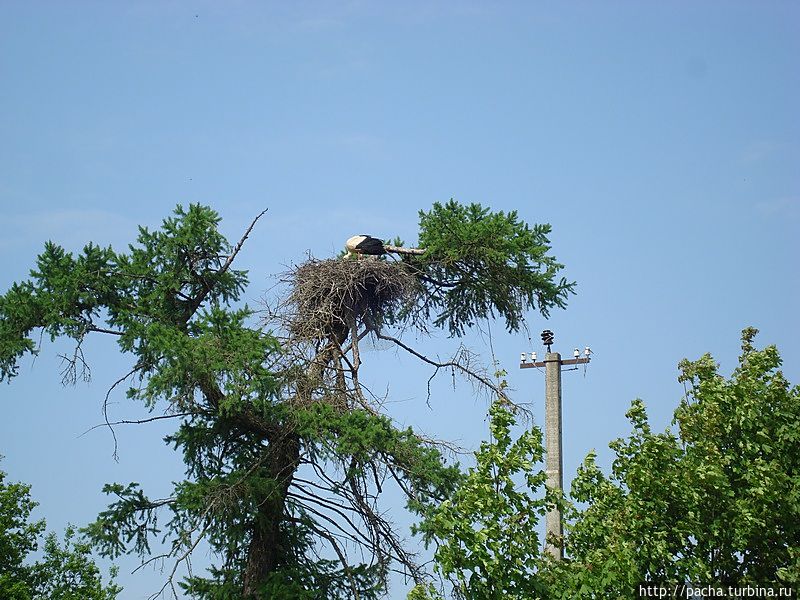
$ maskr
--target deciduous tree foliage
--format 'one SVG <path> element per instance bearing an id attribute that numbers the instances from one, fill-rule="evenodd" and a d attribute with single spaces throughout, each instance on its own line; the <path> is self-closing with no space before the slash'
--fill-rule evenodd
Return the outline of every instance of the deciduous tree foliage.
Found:
<path id="1" fill-rule="evenodd" d="M 546 597 L 547 590 L 537 573 L 546 563 L 536 535 L 538 519 L 559 500 L 552 491 L 545 488 L 546 474 L 539 466 L 544 454 L 541 431 L 536 425 L 513 440 L 511 430 L 516 423 L 515 408 L 501 393 L 490 408 L 490 440 L 482 443 L 475 455 L 476 465 L 469 469 L 451 496 L 442 503 L 428 505 L 422 512 L 423 520 L 415 529 L 423 535 L 426 543 L 435 545 L 435 570 L 452 583 L 452 593 L 457 598 L 467 600 L 534 600 Z M 409 595 L 409 600 L 443 597 L 431 584 L 427 583 L 416 587 Z"/>
<path id="2" fill-rule="evenodd" d="M 6 474 L 0 470 L 0 598 L 7 600 L 112 600 L 118 596 L 122 589 L 113 583 L 114 573 L 109 584 L 103 584 L 99 569 L 92 559 L 90 545 L 75 538 L 75 529 L 68 526 L 62 546 L 53 532 L 44 537 L 43 558 L 34 562 L 31 555 L 39 548 L 46 527 L 44 519 L 30 522 L 31 511 L 38 505 L 30 496 L 30 486 L 19 483 L 5 483 Z"/>
<path id="3" fill-rule="evenodd" d="M 156 232 L 141 227 L 137 240 L 125 253 L 88 244 L 77 256 L 48 241 L 29 280 L 15 284 L 0 300 L 0 380 L 17 376 L 21 357 L 38 352 L 37 331 L 72 338 L 77 345 L 64 376 L 68 382 L 85 373 L 81 346 L 87 335 L 114 335 L 122 352 L 132 358 L 131 370 L 115 383 L 150 410 L 174 417 L 180 423 L 167 441 L 183 454 L 187 472 L 168 498 L 152 499 L 135 482 L 105 486 L 113 502 L 86 531 L 104 554 L 138 553 L 144 561 L 169 560 L 164 589 L 202 599 L 265 598 L 376 598 L 384 593 L 389 569 L 401 568 L 420 582 L 425 575 L 378 503 L 383 486 L 395 484 L 407 495 L 412 511 L 446 499 L 461 476 L 456 468 L 446 465 L 437 447 L 408 429 L 401 429 L 369 402 L 358 381 L 358 342 L 365 334 L 384 334 L 355 311 L 348 318 L 349 333 L 300 343 L 279 330 L 267 331 L 255 321 L 252 309 L 239 304 L 248 276 L 231 265 L 250 231 L 233 247 L 218 231 L 219 215 L 205 206 L 178 207 Z M 476 205 L 464 207 L 452 202 L 421 214 L 420 240 L 430 248 L 421 260 L 407 264 L 427 289 L 436 324 L 459 336 L 475 319 L 501 315 L 510 329 L 518 327 L 525 309 L 563 306 L 573 284 L 553 282 L 561 266 L 548 254 L 547 227 L 530 229 L 513 214 L 492 213 Z M 189 558 L 202 539 L 208 543 L 218 560 L 209 574 L 176 581 L 178 565 Z M 153 556 L 151 542 L 163 537 L 169 545 L 165 554 Z M 411 351 L 434 366 L 455 365 L 468 375 L 471 371 L 458 361 L 438 363 Z M 404 349 L 412 350 L 395 337 L 385 336 Z"/>
<path id="4" fill-rule="evenodd" d="M 627 414 L 634 429 L 629 437 L 611 442 L 615 457 L 610 475 L 603 474 L 590 452 L 572 483 L 572 500 L 579 505 L 567 511 L 565 561 L 555 561 L 543 552 L 534 527 L 549 498 L 541 490 L 543 481 L 541 436 L 536 428 L 512 443 L 508 427 L 513 418 L 501 402 L 490 409 L 492 441 L 484 443 L 476 455 L 477 466 L 459 481 L 449 500 L 426 511 L 420 529 L 436 546 L 436 569 L 454 583 L 453 595 L 458 598 L 583 598 L 637 598 L 637 585 L 646 581 L 670 584 L 691 582 L 714 586 L 777 586 L 797 588 L 800 581 L 800 387 L 790 385 L 779 369 L 782 361 L 774 345 L 759 350 L 753 345 L 756 329 L 743 330 L 740 363 L 730 378 L 723 377 L 711 355 L 680 363 L 680 381 L 687 385 L 687 393 L 674 413 L 673 427 L 659 434 L 651 430 L 642 400 L 635 400 Z M 440 598 L 440 593 L 430 584 L 415 587 L 409 600 Z"/>
<path id="5" fill-rule="evenodd" d="M 635 400 L 627 414 L 634 429 L 629 437 L 610 444 L 616 455 L 610 476 L 601 472 L 590 453 L 572 484 L 573 499 L 588 506 L 573 513 L 565 547 L 571 559 L 553 580 L 565 584 L 559 597 L 633 598 L 636 584 L 643 581 L 686 582 L 727 585 L 780 583 L 797 584 L 800 564 L 800 388 L 790 385 L 779 369 L 782 361 L 774 345 L 760 350 L 753 345 L 756 329 L 743 330 L 740 363 L 729 379 L 720 374 L 718 366 L 709 354 L 696 361 L 681 361 L 679 380 L 687 386 L 687 393 L 674 413 L 673 428 L 658 434 L 651 430 L 642 401 Z"/>

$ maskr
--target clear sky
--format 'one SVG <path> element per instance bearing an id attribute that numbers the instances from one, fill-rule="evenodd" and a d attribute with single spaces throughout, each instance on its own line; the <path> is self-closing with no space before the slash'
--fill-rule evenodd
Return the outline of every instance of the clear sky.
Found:
<path id="1" fill-rule="evenodd" d="M 135 237 L 137 223 L 156 227 L 177 203 L 205 202 L 221 213 L 225 234 L 235 240 L 259 210 L 270 208 L 240 255 L 239 267 L 251 269 L 247 301 L 257 306 L 279 272 L 306 256 L 331 257 L 353 233 L 416 240 L 417 211 L 450 198 L 518 212 L 525 221 L 552 223 L 553 251 L 579 286 L 567 310 L 530 318 L 530 334 L 507 335 L 497 323 L 492 328 L 493 347 L 519 402 L 532 402 L 536 422 L 543 422 L 541 373 L 517 370 L 521 350 L 542 350 L 537 335 L 545 327 L 555 330 L 557 351 L 592 345 L 595 357 L 587 371 L 564 373 L 565 478 L 568 483 L 587 451 L 597 448 L 602 466 L 611 463 L 607 442 L 629 431 L 623 414 L 634 397 L 644 399 L 656 428 L 665 428 L 684 390 L 676 381 L 678 360 L 712 352 L 728 374 L 735 364 L 740 329 L 751 324 L 762 331 L 757 341 L 779 345 L 790 381 L 800 382 L 798 257 L 800 248 L 800 5 L 795 2 L 204 2 L 4 2 L 0 13 L 0 289 L 25 277 L 46 238 L 76 250 L 89 240 L 122 248 Z M 120 462 L 115 462 L 107 429 L 79 435 L 100 421 L 104 390 L 128 369 L 110 340 L 99 340 L 86 346 L 94 380 L 68 389 L 60 385 L 58 354 L 69 347 L 45 343 L 37 361 L 26 360 L 13 385 L 0 387 L 0 454 L 10 479 L 29 482 L 52 529 L 89 522 L 106 505 L 100 491 L 103 482 L 139 480 L 156 497 L 181 475 L 181 461 L 159 441 L 169 427 L 150 425 L 120 431 Z M 428 370 L 384 347 L 375 347 L 366 366 L 372 386 L 388 391 L 387 409 L 397 421 L 473 449 L 486 434 L 486 398 L 444 377 L 435 383 L 429 408 L 425 401 Z M 131 573 L 131 561 L 121 565 L 125 600 L 144 598 L 159 587 L 160 572 Z M 119 394 L 111 395 L 112 418 L 140 418 L 143 411 Z M 443 336 L 416 344 L 445 357 L 457 344 Z M 466 342 L 490 360 L 486 337 L 475 335 Z M 399 584 L 389 597 L 405 597 Z"/>

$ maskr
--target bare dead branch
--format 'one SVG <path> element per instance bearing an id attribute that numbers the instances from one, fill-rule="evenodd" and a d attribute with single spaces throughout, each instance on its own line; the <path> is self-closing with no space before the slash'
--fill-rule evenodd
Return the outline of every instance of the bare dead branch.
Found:
<path id="1" fill-rule="evenodd" d="M 62 378 L 62 385 L 74 385 L 77 381 L 77 368 L 79 364 L 81 368 L 81 379 L 87 383 L 91 381 L 91 370 L 85 358 L 82 348 L 84 338 L 82 335 L 78 340 L 71 357 L 60 353 L 58 357 L 62 359 L 63 368 L 61 372 Z"/>
<path id="2" fill-rule="evenodd" d="M 436 361 L 426 356 L 394 337 L 384 334 L 379 331 L 374 331 L 377 338 L 392 342 L 404 350 L 415 356 L 424 362 L 438 369 L 450 367 L 459 371 L 468 377 L 477 381 L 490 390 L 499 394 L 501 390 L 492 381 L 473 370 L 466 367 L 460 362 L 456 360 L 444 361 Z"/>
<path id="3" fill-rule="evenodd" d="M 115 388 L 126 380 L 132 375 L 145 367 L 141 364 L 136 366 L 130 371 L 117 380 L 110 386 L 105 395 L 103 403 L 102 411 L 105 424 L 109 429 L 112 435 L 114 443 L 114 449 L 112 455 L 115 461 L 119 461 L 118 452 L 118 441 L 112 424 L 108 418 L 108 404 L 110 395 Z"/>
<path id="4" fill-rule="evenodd" d="M 193 314 L 202 303 L 213 288 L 213 281 L 215 281 L 228 270 L 237 255 L 241 249 L 258 220 L 269 210 L 265 209 L 255 217 L 248 227 L 239 241 L 234 247 L 231 253 L 223 264 L 216 272 L 211 283 L 205 281 L 203 287 L 199 293 L 193 298 L 189 304 L 189 315 Z"/>
<path id="5" fill-rule="evenodd" d="M 386 252 L 399 254 L 403 255 L 422 255 L 428 250 L 423 248 L 409 248 L 383 244 L 383 246 Z"/>
<path id="6" fill-rule="evenodd" d="M 81 437 L 100 427 L 113 426 L 123 424 L 143 424 L 160 420 L 170 419 L 191 416 L 195 415 L 195 412 L 183 412 L 179 413 L 156 416 L 144 419 L 134 420 L 123 420 L 95 425 L 83 432 L 77 437 Z"/>
<path id="7" fill-rule="evenodd" d="M 122 336 L 123 332 L 102 328 L 93 325 L 89 325 L 86 329 L 87 332 L 95 332 L 109 334 L 118 336 Z"/>

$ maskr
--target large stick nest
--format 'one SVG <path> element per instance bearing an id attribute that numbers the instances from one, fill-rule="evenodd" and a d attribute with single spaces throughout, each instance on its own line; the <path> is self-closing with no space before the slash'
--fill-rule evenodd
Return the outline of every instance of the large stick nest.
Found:
<path id="1" fill-rule="evenodd" d="M 324 260 L 310 260 L 295 268 L 288 276 L 292 291 L 288 301 L 293 308 L 289 326 L 290 331 L 297 339 L 310 340 L 331 339 L 340 344 L 346 339 L 352 327 L 363 323 L 370 329 L 379 328 L 385 321 L 392 321 L 404 310 L 414 305 L 422 289 L 420 282 L 406 264 L 369 258 L 357 259 L 341 258 Z"/>

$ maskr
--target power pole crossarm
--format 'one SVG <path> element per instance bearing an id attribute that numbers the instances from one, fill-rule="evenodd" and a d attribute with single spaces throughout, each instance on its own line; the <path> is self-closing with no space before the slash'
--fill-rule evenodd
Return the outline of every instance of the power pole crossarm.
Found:
<path id="1" fill-rule="evenodd" d="M 590 358 L 578 358 L 574 359 L 565 359 L 560 361 L 561 365 L 569 365 L 586 364 L 590 362 Z M 546 366 L 547 360 L 543 361 L 533 362 L 523 362 L 519 365 L 521 369 L 532 368 L 541 368 Z"/>

